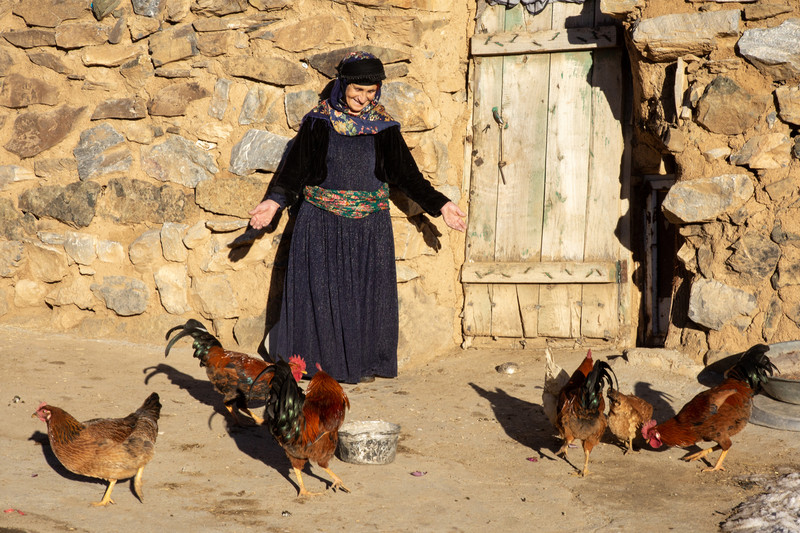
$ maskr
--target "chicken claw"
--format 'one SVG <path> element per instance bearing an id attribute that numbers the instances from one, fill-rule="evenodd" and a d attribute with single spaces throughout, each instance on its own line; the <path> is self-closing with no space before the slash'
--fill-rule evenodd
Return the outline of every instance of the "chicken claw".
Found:
<path id="1" fill-rule="evenodd" d="M 352 492 L 348 488 L 343 485 L 343 480 L 335 474 L 328 468 L 322 468 L 330 475 L 333 480 L 331 487 L 334 491 L 338 489 L 344 492 L 348 493 Z"/>

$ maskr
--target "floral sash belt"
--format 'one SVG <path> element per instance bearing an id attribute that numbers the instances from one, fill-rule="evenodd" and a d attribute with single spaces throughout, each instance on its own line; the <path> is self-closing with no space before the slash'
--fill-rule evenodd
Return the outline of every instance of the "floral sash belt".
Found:
<path id="1" fill-rule="evenodd" d="M 314 186 L 305 186 L 304 191 L 305 200 L 317 207 L 347 218 L 362 218 L 372 213 L 380 210 L 389 209 L 389 184 L 383 184 L 380 188 L 374 191 L 352 190 L 332 190 Z"/>

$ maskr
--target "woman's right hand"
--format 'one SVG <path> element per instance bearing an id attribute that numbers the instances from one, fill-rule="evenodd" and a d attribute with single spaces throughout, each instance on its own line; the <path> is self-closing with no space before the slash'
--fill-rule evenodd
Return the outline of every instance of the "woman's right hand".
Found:
<path id="1" fill-rule="evenodd" d="M 251 214 L 250 226 L 257 230 L 265 227 L 269 225 L 280 208 L 279 204 L 275 200 L 267 199 L 258 204 L 258 205 L 247 214 Z"/>

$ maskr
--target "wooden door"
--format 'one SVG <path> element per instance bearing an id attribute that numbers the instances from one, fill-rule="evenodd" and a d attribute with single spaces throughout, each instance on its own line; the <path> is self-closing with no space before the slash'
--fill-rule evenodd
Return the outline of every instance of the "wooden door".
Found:
<path id="1" fill-rule="evenodd" d="M 628 344 L 632 337 L 628 272 L 629 257 L 626 226 L 628 177 L 622 124 L 623 82 L 618 29 L 596 14 L 593 0 L 583 4 L 555 3 L 531 17 L 522 7 L 483 6 L 471 45 L 473 60 L 473 123 L 469 213 L 466 258 L 461 277 L 465 295 L 463 329 L 465 336 L 519 337 L 600 338 Z"/>

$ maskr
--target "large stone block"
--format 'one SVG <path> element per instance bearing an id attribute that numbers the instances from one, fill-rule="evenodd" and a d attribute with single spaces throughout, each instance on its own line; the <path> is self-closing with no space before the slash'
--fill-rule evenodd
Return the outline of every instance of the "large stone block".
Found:
<path id="1" fill-rule="evenodd" d="M 78 107 L 62 106 L 52 111 L 41 112 L 37 111 L 22 113 L 15 119 L 10 141 L 4 145 L 6 149 L 22 158 L 32 157 L 56 145 L 70 133 L 75 123 L 86 107 Z"/>

